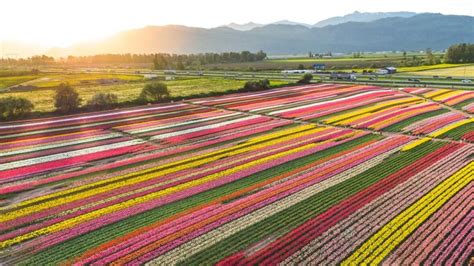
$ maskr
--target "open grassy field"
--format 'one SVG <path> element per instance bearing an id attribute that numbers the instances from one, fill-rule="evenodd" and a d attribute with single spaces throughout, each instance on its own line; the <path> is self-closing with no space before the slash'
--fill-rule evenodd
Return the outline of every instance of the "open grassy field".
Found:
<path id="1" fill-rule="evenodd" d="M 55 87 L 62 83 L 68 83 L 73 86 L 76 85 L 95 84 L 100 83 L 101 80 L 116 80 L 120 82 L 138 81 L 143 80 L 143 76 L 139 75 L 108 74 L 102 74 L 80 73 L 60 73 L 56 74 L 47 74 L 40 78 L 26 83 L 30 85 L 42 88 Z"/>
<path id="2" fill-rule="evenodd" d="M 40 75 L 22 75 L 18 76 L 10 76 L 0 77 L 0 90 L 3 89 L 26 82 L 31 81 L 37 79 L 41 77 Z"/>
<path id="3" fill-rule="evenodd" d="M 463 77 L 469 77 L 473 78 L 474 76 L 474 65 L 470 64 L 472 65 L 466 65 L 453 67 L 453 66 L 448 67 L 444 68 L 436 68 L 425 70 L 414 72 L 409 72 L 409 70 L 406 71 L 410 74 L 429 76 L 442 76 Z"/>
<path id="4" fill-rule="evenodd" d="M 213 69 L 244 70 L 249 68 L 259 70 L 269 70 L 296 69 L 299 65 L 303 65 L 305 68 L 309 68 L 314 64 L 325 64 L 327 69 L 335 69 L 339 70 L 344 69 L 350 69 L 354 68 L 358 69 L 367 68 L 365 69 L 387 66 L 397 66 L 401 64 L 404 59 L 411 60 L 415 56 L 421 60 L 427 56 L 423 53 L 419 53 L 407 54 L 406 57 L 399 53 L 388 53 L 386 54 L 365 54 L 360 57 L 354 57 L 350 55 L 340 56 L 342 57 L 322 58 L 296 57 L 280 58 L 274 58 L 256 62 L 235 63 L 227 64 L 218 64 L 204 65 L 204 69 Z M 436 57 L 442 57 L 442 54 L 435 54 Z"/>
<path id="5" fill-rule="evenodd" d="M 334 84 L 313 84 L 262 91 L 192 99 L 186 101 L 5 123 L 0 123 L 0 265 L 193 265 L 380 265 L 416 265 L 423 261 L 427 265 L 469 265 L 472 255 L 472 195 L 474 191 L 474 119 L 464 112 L 472 108 L 452 110 L 446 106 L 474 97 L 472 92 L 407 88 L 401 90 L 372 86 L 349 86 Z M 168 85 L 178 91 L 196 89 L 176 81 Z"/>
<path id="6" fill-rule="evenodd" d="M 236 90 L 240 88 L 244 85 L 245 81 L 241 80 L 227 79 L 219 77 L 194 77 L 163 82 L 167 84 L 172 97 L 185 97 L 191 95 L 205 94 L 215 92 L 223 92 L 231 90 Z M 107 85 L 93 85 L 83 86 L 73 85 L 83 100 L 82 102 L 83 106 L 96 92 L 113 93 L 117 95 L 119 102 L 127 102 L 136 99 L 145 85 L 145 82 L 134 82 L 130 83 Z M 41 112 L 50 112 L 54 110 L 54 104 L 52 100 L 55 94 L 54 89 L 43 89 L 31 91 L 9 92 L 0 93 L 0 98 L 10 96 L 23 97 L 29 99 L 35 106 L 34 111 Z M 281 85 L 287 83 L 283 81 L 272 80 L 270 85 Z M 102 77 L 105 75 L 99 74 L 94 75 Z M 78 80 L 77 75 L 74 79 Z M 50 84 L 57 84 L 55 83 L 47 83 Z"/>
<path id="7" fill-rule="evenodd" d="M 108 74 L 102 73 L 98 74 L 94 73 L 66 73 L 40 73 L 36 75 L 10 75 L 0 76 L 0 89 L 2 89 L 17 85 L 29 85 L 41 88 L 55 87 L 62 83 L 68 83 L 71 85 L 95 85 L 103 83 L 107 83 L 115 82 L 117 83 L 143 81 L 143 75 L 121 74 Z"/>

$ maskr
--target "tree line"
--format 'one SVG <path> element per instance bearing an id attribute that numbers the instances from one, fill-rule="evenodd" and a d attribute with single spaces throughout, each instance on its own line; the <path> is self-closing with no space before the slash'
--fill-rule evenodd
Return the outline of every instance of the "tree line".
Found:
<path id="1" fill-rule="evenodd" d="M 142 63 L 152 63 L 156 69 L 185 69 L 186 67 L 222 63 L 229 63 L 252 62 L 264 60 L 267 56 L 266 52 L 260 51 L 253 53 L 246 50 L 241 52 L 208 53 L 192 54 L 170 54 L 166 53 L 144 54 L 103 54 L 87 56 L 70 56 L 57 59 L 52 57 L 43 55 L 17 59 L 7 58 L 0 59 L 0 64 L 17 65 L 26 65 L 30 66 L 41 65 L 68 64 L 119 64 Z"/>
<path id="2" fill-rule="evenodd" d="M 230 63 L 251 62 L 260 61 L 264 60 L 267 56 L 266 52 L 260 51 L 254 53 L 247 51 L 239 52 L 209 53 L 193 54 L 186 55 L 166 54 L 154 54 L 153 62 L 155 69 L 172 69 L 183 70 L 187 67 L 192 67 L 190 66 L 198 67 L 201 65 L 213 64 L 226 63 Z"/>
<path id="3" fill-rule="evenodd" d="M 474 61 L 474 44 L 466 43 L 459 43 L 461 44 L 456 44 L 449 47 L 445 55 L 445 62 L 448 63 L 473 63 Z"/>

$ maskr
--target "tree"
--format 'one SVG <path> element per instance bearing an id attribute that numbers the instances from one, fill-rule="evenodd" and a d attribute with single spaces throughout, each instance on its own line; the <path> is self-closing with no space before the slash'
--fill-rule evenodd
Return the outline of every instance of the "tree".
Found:
<path id="1" fill-rule="evenodd" d="M 162 101 L 170 96 L 170 94 L 166 84 L 159 82 L 156 82 L 152 83 L 146 84 L 141 93 L 139 97 L 139 101 L 148 103 L 149 102 L 154 102 L 154 103 Z"/>
<path id="2" fill-rule="evenodd" d="M 177 64 L 177 70 L 185 70 L 185 67 L 182 61 L 180 59 Z"/>
<path id="3" fill-rule="evenodd" d="M 431 48 L 427 48 L 429 49 L 426 49 L 426 60 L 425 64 L 428 65 L 433 65 L 437 62 L 435 62 L 435 58 L 432 52 Z"/>
<path id="4" fill-rule="evenodd" d="M 247 81 L 241 91 L 246 92 L 258 91 L 263 90 L 269 89 L 270 85 L 270 81 L 267 79 L 262 79 L 264 80 L 252 81 Z"/>
<path id="5" fill-rule="evenodd" d="M 28 100 L 24 98 L 10 96 L 8 97 L 0 99 L 0 119 L 4 120 L 15 119 L 13 118 L 23 117 L 29 115 L 34 107 L 34 105 Z"/>
<path id="6" fill-rule="evenodd" d="M 94 95 L 91 100 L 87 103 L 88 107 L 92 109 L 93 110 L 104 110 L 113 108 L 117 106 L 118 102 L 118 98 L 115 94 L 111 93 L 105 93 L 99 92 Z"/>
<path id="7" fill-rule="evenodd" d="M 470 63 L 474 62 L 474 44 L 466 43 L 462 43 L 460 44 L 456 44 L 449 47 L 445 55 L 445 62 L 448 63 Z"/>
<path id="8" fill-rule="evenodd" d="M 163 54 L 155 54 L 154 61 L 153 59 L 154 68 L 157 69 L 161 70 L 163 69 L 167 69 L 169 65 L 168 62 Z"/>
<path id="9" fill-rule="evenodd" d="M 298 66 L 298 70 L 304 70 L 305 68 L 303 64 L 299 64 Z"/>
<path id="10" fill-rule="evenodd" d="M 68 84 L 66 84 L 62 83 L 56 90 L 55 101 L 55 106 L 57 111 L 61 113 L 68 113 L 76 111 L 79 107 L 81 100 L 77 91 Z"/>
<path id="11" fill-rule="evenodd" d="M 313 75 L 311 73 L 308 73 L 304 74 L 302 78 L 298 81 L 298 83 L 303 84 L 309 84 L 313 78 Z"/>

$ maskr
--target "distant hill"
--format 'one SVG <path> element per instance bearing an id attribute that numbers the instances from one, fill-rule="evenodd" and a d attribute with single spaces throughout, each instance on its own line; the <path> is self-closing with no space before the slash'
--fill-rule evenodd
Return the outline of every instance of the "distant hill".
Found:
<path id="1" fill-rule="evenodd" d="M 405 17 L 403 18 L 412 17 L 418 14 L 414 12 L 362 12 L 354 11 L 356 12 L 343 16 L 339 16 L 326 19 L 319 22 L 313 25 L 315 27 L 324 27 L 330 25 L 336 25 L 348 22 L 369 22 L 374 21 L 380 19 L 394 17 Z"/>
<path id="2" fill-rule="evenodd" d="M 242 31 L 246 31 L 251 30 L 258 27 L 264 26 L 264 24 L 260 24 L 252 22 L 247 23 L 243 24 L 232 23 L 225 25 L 224 26 L 224 27 L 228 27 L 232 29 Z"/>
<path id="3" fill-rule="evenodd" d="M 153 53 L 157 52 L 178 53 L 190 53 L 240 51 L 244 50 L 255 51 L 262 49 L 269 54 L 285 54 L 313 52 L 326 52 L 379 51 L 402 50 L 445 49 L 454 43 L 465 42 L 474 42 L 474 17 L 436 14 L 422 14 L 409 17 L 397 17 L 385 18 L 369 22 L 348 22 L 336 25 L 309 28 L 305 26 L 295 25 L 272 24 L 245 31 L 240 31 L 226 27 L 207 29 L 173 25 L 169 26 L 149 26 L 144 28 L 126 31 L 100 42 L 79 44 L 65 49 L 53 49 L 48 53 L 55 56 L 76 55 L 85 55 L 105 53 Z"/>
<path id="4" fill-rule="evenodd" d="M 304 23 L 297 22 L 286 20 L 279 20 L 281 21 L 277 21 L 270 24 L 277 25 L 286 25 L 301 26 L 308 27 L 308 28 L 312 27 L 312 25 Z"/>
<path id="5" fill-rule="evenodd" d="M 246 31 L 254 29 L 258 27 L 266 26 L 271 25 L 287 25 L 304 26 L 309 28 L 313 26 L 305 23 L 301 23 L 287 20 L 281 20 L 272 23 L 266 24 L 262 24 L 251 22 L 243 24 L 233 23 L 228 24 L 221 27 L 227 27 L 235 30 L 242 31 Z"/>

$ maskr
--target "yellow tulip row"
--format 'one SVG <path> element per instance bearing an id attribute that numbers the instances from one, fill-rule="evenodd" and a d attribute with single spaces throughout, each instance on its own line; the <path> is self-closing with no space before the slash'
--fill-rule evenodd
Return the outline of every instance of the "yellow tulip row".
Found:
<path id="1" fill-rule="evenodd" d="M 445 99 L 465 93 L 465 91 L 461 90 L 457 90 L 433 97 L 431 97 L 431 99 L 437 101 L 441 101 Z"/>
<path id="2" fill-rule="evenodd" d="M 437 137 L 449 131 L 466 124 L 474 122 L 474 118 L 469 118 L 471 119 L 465 119 L 449 125 L 431 133 L 427 136 L 436 137 Z"/>
<path id="3" fill-rule="evenodd" d="M 379 109 L 383 109 L 387 107 L 396 106 L 401 106 L 423 101 L 423 100 L 416 98 L 409 98 L 405 99 L 401 99 L 393 100 L 377 104 L 373 106 L 368 107 L 353 111 L 348 113 L 335 116 L 325 120 L 326 123 L 340 125 L 346 124 L 373 114 L 374 111 L 378 111 Z"/>
<path id="4" fill-rule="evenodd" d="M 474 162 L 472 162 L 447 179 L 431 191 L 392 220 L 376 233 L 348 258 L 341 265 L 378 264 L 409 235 L 415 230 L 447 201 L 460 190 L 474 180 L 474 176 L 472 173 L 474 170 Z"/>
<path id="5" fill-rule="evenodd" d="M 410 144 L 405 145 L 401 150 L 402 151 L 407 151 L 416 147 L 422 144 L 431 140 L 432 139 L 428 137 L 424 137 L 426 138 L 419 139 L 409 143 Z"/>
<path id="6" fill-rule="evenodd" d="M 445 89 L 439 89 L 437 90 L 431 91 L 423 94 L 424 97 L 428 98 L 432 98 L 448 92 L 449 91 L 451 90 Z"/>
<path id="7" fill-rule="evenodd" d="M 384 120 L 370 126 L 369 128 L 376 129 L 374 130 L 379 130 L 398 121 L 402 121 L 408 118 L 413 116 L 415 114 L 432 111 L 440 109 L 440 107 L 438 106 L 427 106 L 422 109 L 418 110 L 413 110 L 396 116 L 389 119 Z"/>
<path id="8" fill-rule="evenodd" d="M 427 135 L 427 137 L 421 139 L 410 143 L 405 146 L 400 150 L 404 151 L 407 151 L 428 141 L 432 138 L 435 138 L 447 132 L 463 125 L 474 122 L 474 118 L 470 118 L 472 119 L 465 119 L 449 125 L 431 133 Z"/>
<path id="9" fill-rule="evenodd" d="M 15 207 L 25 207 L 6 213 L 0 217 L 0 222 L 4 222 L 42 210 L 95 195 L 125 186 L 129 186 L 155 178 L 187 169 L 200 166 L 222 158 L 239 154 L 263 148 L 295 138 L 318 132 L 326 128 L 317 128 L 313 125 L 306 125 L 293 128 L 287 129 L 253 139 L 245 143 L 219 151 L 206 154 L 197 157 L 186 159 L 157 167 L 136 173 L 115 177 L 105 180 L 75 188 L 51 194 L 20 203 Z M 65 197 L 61 197 L 79 190 L 84 191 Z M 110 183 L 101 187 L 94 187 L 106 182 Z M 36 202 L 39 202 L 33 205 L 29 205 Z M 295 134 L 286 135 L 293 132 Z"/>

